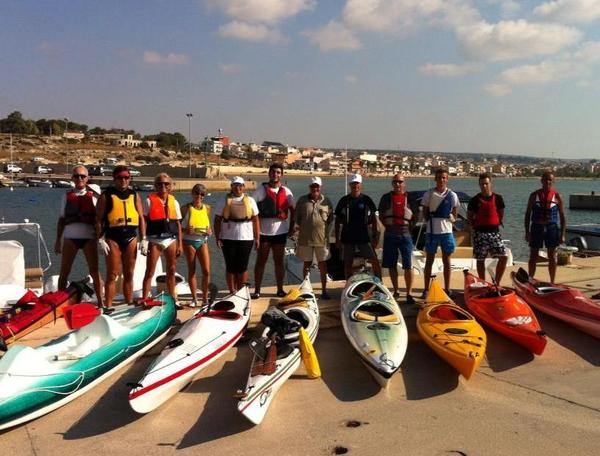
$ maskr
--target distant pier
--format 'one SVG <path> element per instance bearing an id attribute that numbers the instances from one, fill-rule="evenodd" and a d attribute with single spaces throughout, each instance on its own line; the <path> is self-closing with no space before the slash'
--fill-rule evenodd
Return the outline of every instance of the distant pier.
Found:
<path id="1" fill-rule="evenodd" d="M 595 210 L 600 210 L 600 194 L 596 194 L 595 191 L 591 191 L 591 193 L 587 194 L 571 194 L 569 197 L 569 209 Z"/>

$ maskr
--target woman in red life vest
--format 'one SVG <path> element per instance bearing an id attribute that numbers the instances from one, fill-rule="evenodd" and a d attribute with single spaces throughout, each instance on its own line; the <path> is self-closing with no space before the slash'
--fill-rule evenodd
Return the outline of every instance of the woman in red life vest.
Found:
<path id="1" fill-rule="evenodd" d="M 467 212 L 469 221 L 472 227 L 473 239 L 473 255 L 476 260 L 478 274 L 481 279 L 485 279 L 485 258 L 490 256 L 498 259 L 494 280 L 500 285 L 506 266 L 508 257 L 506 248 L 503 243 L 499 231 L 499 227 L 502 223 L 505 205 L 502 196 L 492 191 L 491 175 L 487 173 L 479 174 L 479 184 L 481 192 L 469 200 Z"/>
<path id="2" fill-rule="evenodd" d="M 143 211 L 146 223 L 147 240 L 142 242 L 141 253 L 147 255 L 146 271 L 143 281 L 143 290 L 142 299 L 149 297 L 151 286 L 151 281 L 155 271 L 157 261 L 162 253 L 164 253 L 166 262 L 166 276 L 168 293 L 177 301 L 177 297 L 175 289 L 176 281 L 175 276 L 177 259 L 182 251 L 182 231 L 180 221 L 182 219 L 180 205 L 171 193 L 172 181 L 168 174 L 160 173 L 155 176 L 154 183 L 156 192 L 150 194 L 144 202 Z"/>
<path id="3" fill-rule="evenodd" d="M 95 192 L 87 185 L 89 177 L 88 170 L 83 166 L 75 166 L 72 172 L 72 180 L 75 184 L 75 188 L 66 192 L 63 196 L 56 232 L 55 252 L 61 255 L 61 266 L 58 284 L 58 289 L 65 289 L 67 285 L 67 280 L 77 253 L 81 249 L 83 251 L 94 286 L 99 305 L 103 303 L 102 283 L 98 267 L 98 252 L 95 228 L 96 214 L 96 205 L 100 192 Z"/>
<path id="4" fill-rule="evenodd" d="M 525 230 L 525 239 L 530 245 L 530 254 L 528 266 L 530 276 L 534 278 L 539 250 L 546 245 L 548 256 L 548 268 L 551 283 L 555 283 L 556 267 L 556 247 L 565 241 L 566 219 L 562 199 L 553 187 L 554 183 L 554 174 L 548 171 L 543 173 L 541 178 L 542 188 L 530 194 L 524 220 Z"/>

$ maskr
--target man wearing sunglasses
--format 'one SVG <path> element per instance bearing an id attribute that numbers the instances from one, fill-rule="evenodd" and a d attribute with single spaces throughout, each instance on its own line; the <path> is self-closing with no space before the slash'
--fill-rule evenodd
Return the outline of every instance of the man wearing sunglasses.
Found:
<path id="1" fill-rule="evenodd" d="M 94 187 L 90 188 L 88 181 L 89 177 L 87 168 L 83 166 L 75 166 L 72 172 L 72 178 L 75 188 L 66 192 L 62 198 L 56 232 L 55 252 L 61 256 L 61 265 L 58 283 L 58 289 L 66 289 L 67 281 L 77 254 L 79 250 L 83 251 L 94 286 L 99 305 L 103 303 L 102 283 L 98 267 L 98 251 L 95 232 L 96 206 L 99 194 Z"/>
<path id="2" fill-rule="evenodd" d="M 393 294 L 396 299 L 400 297 L 398 289 L 398 270 L 397 266 L 400 253 L 406 286 L 406 303 L 410 305 L 416 304 L 412 294 L 413 275 L 412 264 L 412 258 L 413 244 L 410 231 L 410 225 L 413 215 L 408 202 L 408 196 L 406 189 L 405 176 L 396 173 L 392 180 L 392 191 L 383 195 L 380 200 L 378 210 L 380 220 L 385 227 L 382 267 L 388 268 L 391 281 L 394 289 Z"/>

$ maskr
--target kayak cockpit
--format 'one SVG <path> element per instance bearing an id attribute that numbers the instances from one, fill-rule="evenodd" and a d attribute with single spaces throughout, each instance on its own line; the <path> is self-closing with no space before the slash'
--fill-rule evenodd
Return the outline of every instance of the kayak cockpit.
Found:
<path id="1" fill-rule="evenodd" d="M 466 312 L 456 306 L 442 305 L 438 305 L 431 309 L 430 309 L 428 313 L 430 317 L 435 319 L 447 321 L 468 320 L 473 320 Z"/>
<path id="2" fill-rule="evenodd" d="M 390 323 L 399 323 L 401 318 L 389 308 L 379 301 L 375 300 L 368 300 L 361 303 L 354 311 L 351 316 L 354 321 L 365 321 L 369 322 L 376 321 Z"/>
<path id="3" fill-rule="evenodd" d="M 364 281 L 366 282 L 361 282 L 352 287 L 348 291 L 348 296 L 362 298 L 367 292 L 370 295 L 377 292 L 387 296 L 386 290 L 380 285 L 369 281 Z"/>

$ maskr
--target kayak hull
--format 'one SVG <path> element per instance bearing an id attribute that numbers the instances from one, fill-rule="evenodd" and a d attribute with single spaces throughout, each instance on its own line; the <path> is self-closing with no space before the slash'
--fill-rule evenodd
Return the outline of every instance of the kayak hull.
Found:
<path id="1" fill-rule="evenodd" d="M 418 331 L 425 343 L 439 356 L 458 371 L 465 379 L 470 379 L 484 357 L 487 344 L 487 338 L 483 329 L 476 321 L 473 316 L 450 300 L 436 280 L 432 279 L 425 304 L 418 313 L 416 323 Z"/>
<path id="2" fill-rule="evenodd" d="M 364 273 L 352 275 L 348 281 L 342 293 L 341 304 L 341 317 L 344 330 L 349 341 L 373 377 L 382 388 L 387 388 L 391 377 L 398 371 L 406 353 L 408 338 L 408 332 L 401 312 L 395 300 L 389 291 L 378 278 Z"/>
<path id="3" fill-rule="evenodd" d="M 209 311 L 201 308 L 186 322 L 181 327 L 150 366 L 142 378 L 129 393 L 129 402 L 133 410 L 139 413 L 147 413 L 157 408 L 176 394 L 188 384 L 205 368 L 225 354 L 242 336 L 247 326 L 250 316 L 250 296 L 248 287 L 245 286 L 235 293 L 215 302 Z"/>
<path id="4" fill-rule="evenodd" d="M 297 370 L 301 363 L 301 354 L 300 347 L 294 344 L 290 353 L 276 361 L 275 371 L 271 374 L 265 375 L 261 374 L 253 375 L 255 365 L 262 361 L 254 354 L 250 371 L 244 390 L 239 391 L 240 399 L 237 406 L 239 412 L 243 414 L 251 423 L 258 425 L 263 421 L 272 401 L 276 394 L 290 376 Z M 308 277 L 300 285 L 298 289 L 299 296 L 305 300 L 294 305 L 287 306 L 282 309 L 288 316 L 301 322 L 311 342 L 315 341 L 318 332 L 320 317 L 317 301 Z M 266 340 L 269 329 L 266 328 L 260 340 Z"/>
<path id="5" fill-rule="evenodd" d="M 589 298 L 580 291 L 565 285 L 545 283 L 529 277 L 524 281 L 519 279 L 518 275 L 512 272 L 511 276 L 516 291 L 529 305 L 542 312 L 561 320 L 587 334 L 600 339 L 600 304 Z"/>
<path id="6" fill-rule="evenodd" d="M 469 272 L 465 271 L 464 284 L 464 298 L 468 309 L 475 317 L 490 328 L 517 343 L 536 355 L 541 355 L 546 347 L 547 340 L 533 311 L 513 290 L 502 287 L 498 287 L 479 278 Z"/>
<path id="7" fill-rule="evenodd" d="M 0 429 L 5 429 L 34 419 L 50 412 L 74 400 L 124 366 L 132 362 L 157 343 L 167 334 L 176 314 L 173 300 L 170 296 L 164 295 L 156 299 L 164 301 L 163 305 L 146 310 L 139 307 L 125 305 L 116 307 L 111 316 L 100 315 L 90 324 L 35 349 L 20 345 L 12 346 L 0 361 Z"/>

